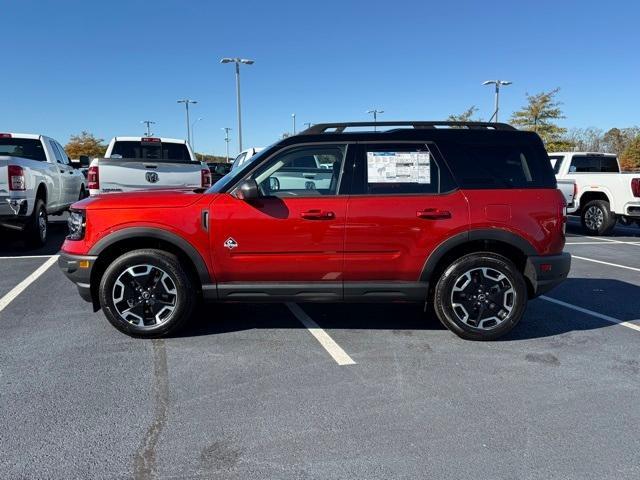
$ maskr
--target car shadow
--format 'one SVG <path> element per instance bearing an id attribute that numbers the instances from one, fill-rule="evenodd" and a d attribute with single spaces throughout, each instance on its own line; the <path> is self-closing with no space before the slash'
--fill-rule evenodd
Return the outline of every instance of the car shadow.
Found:
<path id="1" fill-rule="evenodd" d="M 409 304 L 347 304 L 327 303 L 323 304 L 302 304 L 304 311 L 323 329 L 379 330 L 405 331 L 414 330 L 445 330 L 435 315 L 423 312 L 422 306 Z M 283 304 L 208 303 L 200 306 L 186 328 L 175 336 L 182 337 L 213 335 L 252 329 L 272 329 L 305 328 Z M 613 279 L 570 278 L 548 296 L 623 320 L 632 320 L 634 313 L 640 310 L 640 302 L 636 300 L 637 305 L 629 304 L 629 299 L 640 299 L 640 286 Z M 498 341 L 517 341 L 556 336 L 575 331 L 593 330 L 612 326 L 610 322 L 540 299 L 530 301 L 524 318 L 513 330 Z M 629 305 L 627 318 L 614 315 L 593 305 L 598 296 L 606 299 L 606 303 L 622 302 Z"/>
<path id="2" fill-rule="evenodd" d="M 58 253 L 64 241 L 67 231 L 67 217 L 66 214 L 62 216 L 50 216 L 48 226 L 48 238 L 47 242 L 44 246 L 36 248 L 32 248 L 26 245 L 23 232 L 3 229 L 0 232 L 0 257 L 17 256 L 48 255 L 53 255 Z"/>
<path id="3" fill-rule="evenodd" d="M 640 227 L 636 225 L 632 225 L 626 226 L 618 223 L 611 233 L 602 238 L 617 237 L 640 237 Z M 589 235 L 582 227 L 579 218 L 569 216 L 567 224 L 567 233 L 576 235 L 585 236 Z"/>

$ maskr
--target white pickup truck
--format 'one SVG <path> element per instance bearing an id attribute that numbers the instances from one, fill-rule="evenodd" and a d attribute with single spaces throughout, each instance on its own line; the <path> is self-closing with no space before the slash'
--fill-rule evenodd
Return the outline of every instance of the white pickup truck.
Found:
<path id="1" fill-rule="evenodd" d="M 35 134 L 0 133 L 0 227 L 20 231 L 25 234 L 25 241 L 32 246 L 40 246 L 46 244 L 48 215 L 61 213 L 73 203 L 85 197 L 85 179 L 81 171 L 73 167 L 62 146 L 55 139 Z"/>
<path id="2" fill-rule="evenodd" d="M 91 195 L 138 190 L 176 188 L 208 188 L 211 184 L 211 174 L 207 164 L 196 159 L 187 141 L 177 139 L 152 137 L 115 137 L 110 141 L 104 158 L 96 158 L 91 161 L 87 175 L 89 191 Z"/>
<path id="3" fill-rule="evenodd" d="M 573 208 L 568 209 L 569 214 L 579 215 L 584 229 L 591 235 L 605 235 L 611 232 L 618 221 L 627 225 L 635 222 L 640 223 L 640 173 L 621 173 L 619 163 L 615 154 L 583 152 L 558 152 L 549 154 L 556 176 L 559 181 L 567 179 L 576 181 L 576 194 Z"/>

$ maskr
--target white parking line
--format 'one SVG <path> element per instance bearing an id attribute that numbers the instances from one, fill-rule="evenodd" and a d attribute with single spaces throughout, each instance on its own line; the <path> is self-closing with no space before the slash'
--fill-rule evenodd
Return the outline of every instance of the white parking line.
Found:
<path id="1" fill-rule="evenodd" d="M 610 243 L 625 244 L 638 245 L 640 242 L 636 241 L 624 241 L 612 239 L 611 238 L 593 237 L 586 236 L 585 238 L 588 238 L 594 240 L 599 240 L 603 243 Z"/>
<path id="2" fill-rule="evenodd" d="M 31 259 L 46 258 L 50 258 L 54 256 L 55 255 L 28 255 L 26 256 L 0 256 L 0 260 L 15 259 Z"/>
<path id="3" fill-rule="evenodd" d="M 322 346 L 332 357 L 339 365 L 352 365 L 356 363 L 337 343 L 304 312 L 300 306 L 294 303 L 287 303 L 286 305 L 298 320 L 303 324 Z"/>
<path id="4" fill-rule="evenodd" d="M 37 279 L 58 260 L 58 254 L 50 258 L 26 278 L 0 299 L 0 313 L 21 293 L 32 283 Z"/>
<path id="5" fill-rule="evenodd" d="M 572 258 L 595 263 L 626 269 L 640 272 L 640 268 L 633 267 L 612 263 L 603 261 L 584 257 L 573 255 L 572 254 Z"/>
<path id="6" fill-rule="evenodd" d="M 581 307 L 549 297 L 545 296 L 540 296 L 539 298 L 549 302 L 557 304 L 562 306 L 606 321 L 613 324 L 620 325 L 640 332 L 640 325 L 637 325 L 628 321 L 622 321 L 610 316 L 606 315 Z"/>

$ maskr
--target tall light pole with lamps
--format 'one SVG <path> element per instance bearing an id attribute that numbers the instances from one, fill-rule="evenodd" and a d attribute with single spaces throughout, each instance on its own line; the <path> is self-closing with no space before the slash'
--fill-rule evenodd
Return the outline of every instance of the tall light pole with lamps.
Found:
<path id="1" fill-rule="evenodd" d="M 153 134 L 152 133 L 150 129 L 150 125 L 155 124 L 157 123 L 155 121 L 145 120 L 143 121 L 141 121 L 141 123 L 146 125 L 146 136 L 149 137 Z"/>
<path id="2" fill-rule="evenodd" d="M 189 111 L 189 105 L 192 104 L 197 104 L 198 102 L 194 100 L 186 99 L 181 99 L 183 100 L 178 100 L 177 103 L 184 103 L 186 108 L 186 112 L 187 132 L 187 140 L 191 145 L 191 132 L 190 128 Z"/>
<path id="3" fill-rule="evenodd" d="M 205 117 L 198 117 L 191 125 L 191 146 L 195 155 L 195 139 L 194 141 L 195 135 L 195 126 Z"/>
<path id="4" fill-rule="evenodd" d="M 495 85 L 495 110 L 493 116 L 488 120 L 491 121 L 494 117 L 496 123 L 498 123 L 499 103 L 499 95 L 501 86 L 507 86 L 512 84 L 512 81 L 498 80 L 489 80 L 482 83 L 482 85 L 491 85 L 491 84 Z"/>
<path id="5" fill-rule="evenodd" d="M 294 113 L 291 114 L 292 119 L 293 131 L 293 135 L 296 135 L 296 114 Z"/>
<path id="6" fill-rule="evenodd" d="M 374 121 L 374 131 L 376 131 L 377 116 L 380 114 L 384 113 L 384 110 L 371 109 L 373 110 L 369 110 L 365 113 L 371 114 L 373 115 Z"/>
<path id="7" fill-rule="evenodd" d="M 225 131 L 225 138 L 224 138 L 226 145 L 226 162 L 229 163 L 229 140 L 230 142 L 229 135 L 229 131 L 232 130 L 230 127 L 224 127 L 221 129 Z"/>
<path id="8" fill-rule="evenodd" d="M 238 128 L 238 138 L 239 152 L 243 151 L 242 144 L 242 132 L 241 109 L 240 79 L 240 64 L 251 65 L 254 63 L 254 60 L 249 59 L 235 58 L 225 57 L 220 60 L 220 63 L 235 63 L 236 79 L 237 106 Z"/>

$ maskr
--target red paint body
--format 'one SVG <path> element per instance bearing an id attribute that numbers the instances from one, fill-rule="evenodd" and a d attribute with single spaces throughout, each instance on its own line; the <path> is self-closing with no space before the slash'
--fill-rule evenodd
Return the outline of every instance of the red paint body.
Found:
<path id="1" fill-rule="evenodd" d="M 540 255 L 560 254 L 564 246 L 563 214 L 564 201 L 561 192 L 551 189 L 517 190 L 460 190 L 441 195 L 363 195 L 287 198 L 265 198 L 250 204 L 227 193 L 196 193 L 189 191 L 155 191 L 105 195 L 86 199 L 74 205 L 74 209 L 86 209 L 87 223 L 84 239 L 79 241 L 66 240 L 61 249 L 68 254 L 85 255 L 101 239 L 118 230 L 131 227 L 153 227 L 173 233 L 191 244 L 201 254 L 213 282 L 288 281 L 353 281 L 394 280 L 417 281 L 426 260 L 436 247 L 454 235 L 473 229 L 499 229 L 513 233 L 530 243 Z M 209 210 L 210 220 L 208 233 L 202 226 L 202 213 Z M 232 249 L 222 246 L 228 238 L 233 238 L 238 246 Z"/>

